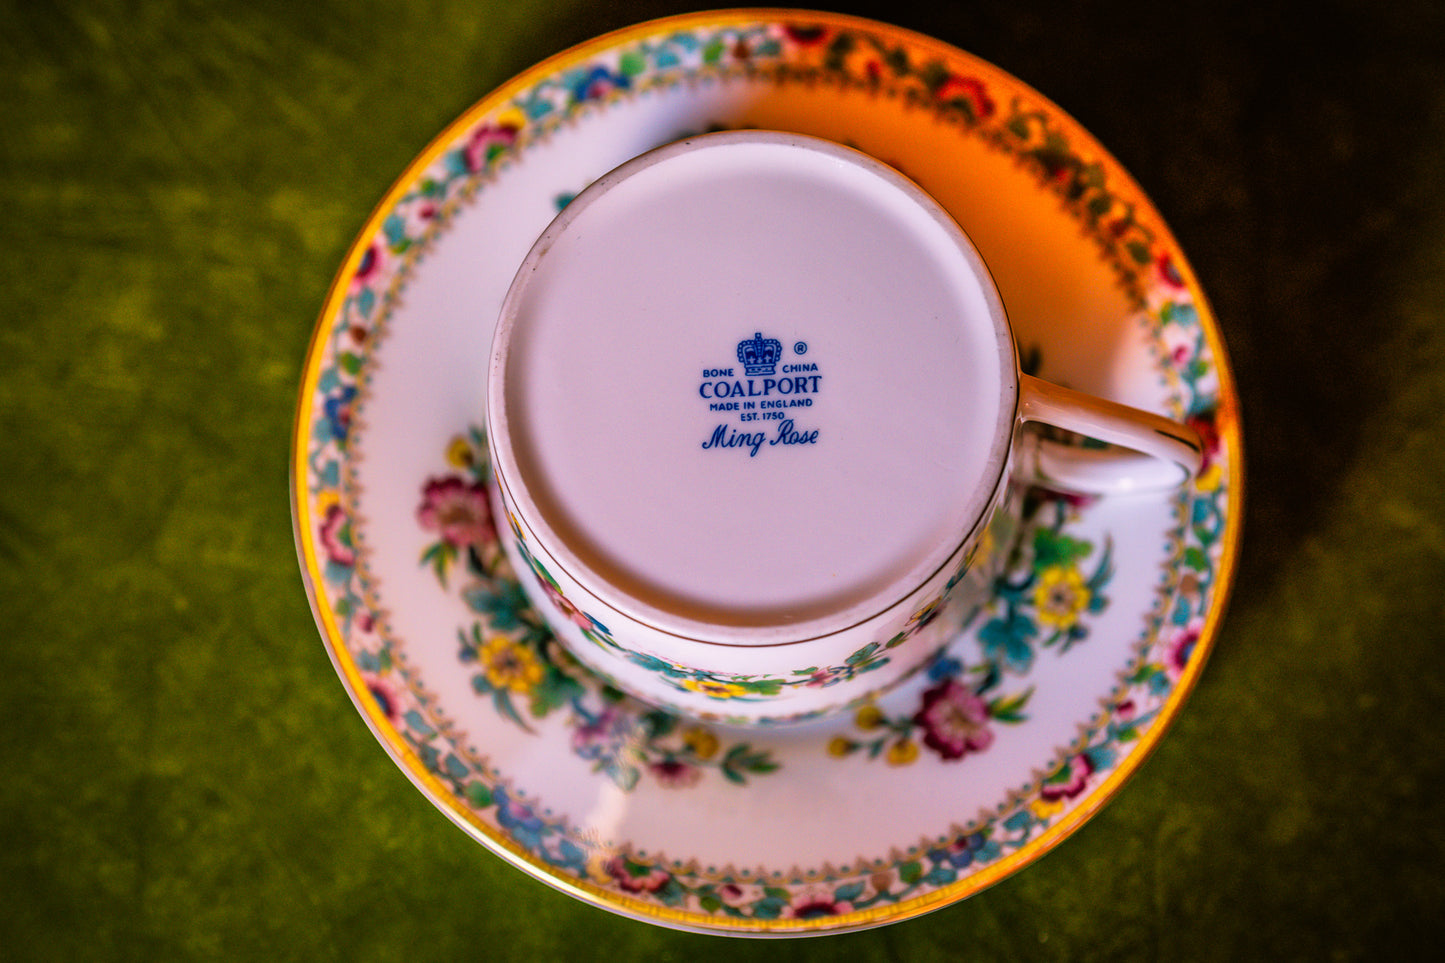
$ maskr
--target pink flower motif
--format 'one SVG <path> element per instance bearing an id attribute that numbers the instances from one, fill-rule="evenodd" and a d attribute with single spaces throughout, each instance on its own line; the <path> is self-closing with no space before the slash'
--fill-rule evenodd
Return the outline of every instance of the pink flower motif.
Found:
<path id="1" fill-rule="evenodd" d="M 417 511 L 418 521 L 425 530 L 438 532 L 446 542 L 459 548 L 487 543 L 496 539 L 497 535 L 484 485 L 479 482 L 470 482 L 458 476 L 429 479 L 423 490 L 423 500 Z"/>
<path id="2" fill-rule="evenodd" d="M 787 917 L 799 919 L 809 919 L 840 915 L 853 911 L 852 903 L 837 900 L 831 891 L 823 889 L 805 891 L 794 897 L 786 913 Z"/>
<path id="3" fill-rule="evenodd" d="M 783 29 L 786 37 L 800 47 L 819 46 L 830 37 L 830 31 L 824 26 L 808 24 L 786 24 Z"/>
<path id="4" fill-rule="evenodd" d="M 660 760 L 649 765 L 648 769 L 664 788 L 688 788 L 695 785 L 701 780 L 703 773 L 701 768 L 676 760 Z"/>
<path id="5" fill-rule="evenodd" d="M 1038 490 L 1040 495 L 1052 501 L 1056 501 L 1079 511 L 1087 510 L 1095 504 L 1101 496 L 1081 494 L 1073 492 L 1054 490 L 1041 486 Z"/>
<path id="6" fill-rule="evenodd" d="M 1201 474 L 1208 470 L 1215 462 L 1221 450 L 1221 441 L 1217 425 L 1212 415 L 1204 416 L 1195 415 L 1186 419 L 1186 424 L 1198 433 L 1203 443 L 1203 459 L 1201 467 Z"/>
<path id="7" fill-rule="evenodd" d="M 573 731 L 572 744 L 574 751 L 585 758 L 595 758 L 600 754 L 611 751 L 622 742 L 628 720 L 625 714 L 610 705 L 588 722 Z"/>
<path id="8" fill-rule="evenodd" d="M 509 148 L 515 143 L 518 131 L 516 125 L 506 124 L 484 124 L 473 131 L 463 149 L 468 170 L 474 173 L 483 169 L 489 161 L 502 151 Z"/>
<path id="9" fill-rule="evenodd" d="M 1177 290 L 1182 290 L 1187 287 L 1183 276 L 1173 262 L 1169 253 L 1165 252 L 1158 255 L 1155 261 L 1155 268 L 1158 278 L 1166 285 Z"/>
<path id="10" fill-rule="evenodd" d="M 1056 801 L 1075 798 L 1087 787 L 1090 776 L 1096 771 L 1086 754 L 1078 754 L 1068 763 L 1069 775 L 1065 781 L 1044 784 L 1040 791 L 1041 798 L 1048 801 Z"/>
<path id="11" fill-rule="evenodd" d="M 380 275 L 383 269 L 385 260 L 385 248 L 382 240 L 371 243 L 362 255 L 361 259 L 351 279 L 349 290 L 353 294 L 370 284 Z"/>
<path id="12" fill-rule="evenodd" d="M 967 103 L 975 120 L 984 120 L 995 114 L 996 106 L 983 83 L 975 78 L 951 75 L 935 90 L 935 97 L 944 104 L 962 100 Z"/>
<path id="13" fill-rule="evenodd" d="M 351 544 L 347 515 L 341 505 L 333 504 L 328 509 L 322 521 L 319 531 L 320 542 L 329 560 L 336 564 L 347 566 L 354 565 L 356 560 L 355 551 Z"/>
<path id="14" fill-rule="evenodd" d="M 1178 680 L 1187 667 L 1202 632 L 1202 620 L 1195 619 L 1181 629 L 1166 642 L 1163 658 L 1166 673 L 1172 682 Z"/>
<path id="15" fill-rule="evenodd" d="M 407 207 L 402 209 L 405 215 L 405 223 L 404 236 L 409 239 L 417 239 L 423 237 L 436 219 L 441 210 L 433 200 L 425 199 L 413 203 Z"/>
<path id="16" fill-rule="evenodd" d="M 608 860 L 604 868 L 623 890 L 633 893 L 655 893 L 662 889 L 671 879 L 670 874 L 656 866 L 647 866 L 633 862 L 619 854 Z"/>
<path id="17" fill-rule="evenodd" d="M 828 687 L 841 680 L 839 675 L 829 669 L 820 669 L 810 675 L 804 684 L 805 687 L 814 688 L 819 688 Z"/>
<path id="18" fill-rule="evenodd" d="M 539 577 L 540 584 L 550 600 L 564 618 L 584 630 L 594 630 L 594 623 L 580 609 L 565 597 L 557 587 L 549 579 Z"/>
<path id="19" fill-rule="evenodd" d="M 993 743 L 994 735 L 987 725 L 989 716 L 987 703 L 954 678 L 950 678 L 924 692 L 922 705 L 912 720 L 924 730 L 923 743 L 947 760 L 959 759 L 970 752 L 984 751 Z"/>
<path id="20" fill-rule="evenodd" d="M 721 901 L 731 907 L 737 907 L 745 910 L 766 897 L 765 886 L 755 883 L 746 883 L 726 882 L 717 887 L 716 894 Z"/>
<path id="21" fill-rule="evenodd" d="M 396 692 L 390 683 L 375 675 L 366 675 L 363 680 L 367 689 L 388 721 L 394 722 L 400 717 L 399 704 Z"/>

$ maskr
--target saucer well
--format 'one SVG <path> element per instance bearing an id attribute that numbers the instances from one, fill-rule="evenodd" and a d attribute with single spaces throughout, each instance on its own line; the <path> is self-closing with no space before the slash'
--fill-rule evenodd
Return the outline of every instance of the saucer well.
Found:
<path id="1" fill-rule="evenodd" d="M 913 917 L 964 898 L 1030 863 L 1080 826 L 1130 778 L 1180 711 L 1218 631 L 1238 549 L 1242 485 L 1237 402 L 1217 326 L 1180 249 L 1143 192 L 1089 134 L 1051 103 L 1010 75 L 935 40 L 869 21 L 812 13 L 744 11 L 672 17 L 593 40 L 532 68 L 484 98 L 423 151 L 388 193 L 351 248 L 327 297 L 306 360 L 293 443 L 293 510 L 301 567 L 324 643 L 355 705 L 393 759 L 438 808 L 496 854 L 555 887 L 610 911 L 675 928 L 738 935 L 801 935 L 855 930 Z M 749 127 L 797 131 L 848 143 L 900 169 L 936 197 L 967 230 L 994 272 L 1031 373 L 1193 423 L 1210 443 L 1205 472 L 1179 493 L 1087 501 L 1030 491 L 1025 526 L 992 599 L 921 675 L 853 713 L 784 729 L 734 729 L 667 714 L 612 691 L 575 664 L 528 605 L 499 547 L 510 530 L 488 510 L 483 401 L 485 365 L 497 312 L 516 267 L 553 216 L 590 181 L 643 151 L 700 131 Z M 618 431 L 645 430 L 646 412 L 618 411 Z M 868 672 L 868 659 L 838 672 Z"/>

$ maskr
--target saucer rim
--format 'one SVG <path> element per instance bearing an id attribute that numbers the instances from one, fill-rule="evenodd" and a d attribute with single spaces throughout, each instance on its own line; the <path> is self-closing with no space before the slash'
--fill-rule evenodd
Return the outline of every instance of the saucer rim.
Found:
<path id="1" fill-rule="evenodd" d="M 1217 638 L 1236 576 L 1245 497 L 1242 434 L 1235 384 L 1215 315 L 1177 241 L 1133 178 L 1076 120 L 1016 77 L 952 45 L 900 27 L 860 17 L 776 8 L 750 8 L 663 17 L 604 34 L 553 55 L 499 85 L 449 123 L 405 168 L 357 232 L 329 288 L 308 346 L 292 433 L 290 485 L 293 528 L 309 603 L 333 664 L 369 728 L 422 793 L 473 838 L 527 874 L 592 905 L 636 919 L 700 933 L 761 936 L 818 935 L 862 929 L 912 918 L 972 896 L 1038 859 L 1092 818 L 1152 754 L 1187 702 Z M 1174 685 L 1160 715 L 1117 766 L 1076 805 L 1020 849 L 957 882 L 896 904 L 811 920 L 700 919 L 697 914 L 655 905 L 581 880 L 561 876 L 518 845 L 505 831 L 483 824 L 457 796 L 426 769 L 368 692 L 360 669 L 345 648 L 345 635 L 325 601 L 324 577 L 312 529 L 314 522 L 305 492 L 306 440 L 312 421 L 320 363 L 348 285 L 383 221 L 421 174 L 481 119 L 539 80 L 624 43 L 658 34 L 661 30 L 754 23 L 798 23 L 872 32 L 955 61 L 974 64 L 1024 90 L 1051 116 L 1087 138 L 1089 149 L 1106 158 L 1111 178 L 1143 203 L 1162 245 L 1179 255 L 1175 265 L 1188 289 L 1218 378 L 1217 415 L 1221 440 L 1227 451 L 1228 508 L 1210 606 L 1200 630 L 1197 650 Z"/>

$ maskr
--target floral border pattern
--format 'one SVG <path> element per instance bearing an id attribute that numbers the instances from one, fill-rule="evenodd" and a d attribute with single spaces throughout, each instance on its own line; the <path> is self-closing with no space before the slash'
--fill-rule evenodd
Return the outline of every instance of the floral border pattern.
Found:
<path id="1" fill-rule="evenodd" d="M 631 664 L 654 674 L 677 691 L 702 695 L 719 702 L 759 702 L 781 695 L 788 689 L 804 687 L 826 688 L 888 665 L 891 659 L 885 653 L 906 641 L 927 625 L 940 613 L 942 599 L 933 600 L 913 614 L 905 627 L 886 642 L 870 642 L 848 656 L 841 666 L 815 667 L 793 670 L 787 678 L 773 675 L 723 673 L 686 666 L 646 653 L 627 648 L 617 641 L 608 627 L 593 615 L 578 608 L 531 549 L 518 521 L 510 513 L 508 517 L 515 547 L 555 612 L 578 628 L 585 639 L 624 658 Z"/>
<path id="2" fill-rule="evenodd" d="M 1112 192 L 1102 164 L 1077 154 L 1065 129 L 1045 111 L 958 69 L 959 62 L 855 25 L 759 23 L 688 28 L 622 43 L 587 64 L 549 75 L 482 120 L 396 200 L 369 247 L 362 252 L 324 339 L 313 348 L 316 379 L 297 441 L 306 447 L 297 498 L 306 499 L 314 527 L 302 536 L 316 549 L 321 595 L 376 708 L 436 780 L 542 867 L 605 892 L 685 913 L 698 926 L 713 920 L 809 920 L 896 904 L 943 888 L 1029 845 L 1125 756 L 1165 706 L 1199 639 L 1222 567 L 1228 502 L 1221 433 L 1216 423 L 1220 386 L 1202 322 L 1166 246 L 1137 217 L 1133 204 Z M 1023 162 L 1093 236 L 1146 316 L 1159 370 L 1189 419 L 1210 442 L 1205 473 L 1178 502 L 1177 528 L 1169 534 L 1180 575 L 1161 584 L 1149 632 L 1123 674 L 1109 707 L 1045 778 L 997 814 L 945 839 L 909 852 L 882 869 L 843 869 L 825 878 L 768 885 L 745 877 L 707 878 L 685 869 L 599 848 L 461 753 L 445 733 L 385 631 L 359 568 L 357 535 L 348 497 L 347 469 L 352 426 L 371 341 L 417 249 L 436 236 L 454 208 L 550 121 L 622 93 L 708 70 L 770 71 L 781 80 L 823 78 L 900 93 Z M 516 678 L 535 671 L 519 664 L 498 671 L 494 688 Z"/>
<path id="3" fill-rule="evenodd" d="M 452 473 L 427 478 L 416 514 L 420 527 L 438 536 L 419 557 L 444 589 L 460 574 L 465 580 L 453 587 L 475 618 L 458 630 L 458 658 L 469 670 L 473 691 L 492 702 L 498 714 L 529 733 L 535 732 L 527 719 L 540 720 L 564 711 L 572 751 L 625 790 L 633 790 L 645 774 L 667 789 L 697 786 L 708 771 L 716 771 L 732 784 L 745 785 L 749 777 L 776 772 L 780 765 L 769 753 L 746 742 L 724 742 L 714 729 L 627 697 L 573 659 L 526 597 L 500 544 L 487 492 L 491 468 L 484 434 L 476 427 L 452 440 L 446 454 Z M 589 637 L 607 632 L 605 627 L 570 609 Z"/>
<path id="4" fill-rule="evenodd" d="M 529 601 L 500 545 L 488 494 L 490 463 L 483 431 L 475 427 L 451 441 L 445 457 L 454 472 L 426 479 L 416 515 L 419 526 L 437 536 L 419 557 L 445 591 L 460 567 L 467 581 L 454 589 L 476 618 L 458 630 L 460 661 L 474 671 L 471 679 L 474 692 L 491 700 L 498 714 L 529 732 L 534 732 L 516 703 L 524 701 L 528 716 L 538 720 L 566 707 L 573 751 L 626 790 L 634 788 L 645 771 L 670 788 L 697 785 L 705 769 L 715 767 L 731 782 L 744 785 L 747 775 L 775 772 L 780 766 L 769 753 L 742 742 L 723 748 L 713 729 L 628 698 L 573 658 Z M 891 718 L 870 701 L 855 713 L 856 726 L 871 734 L 857 739 L 836 735 L 827 746 L 829 754 L 841 758 L 860 751 L 875 759 L 881 752 L 892 766 L 912 763 L 920 755 L 914 736 L 943 760 L 954 760 L 986 750 L 994 740 L 988 723 L 1019 724 L 1032 693 L 996 694 L 1006 676 L 1026 676 L 1033 663 L 1040 624 L 1052 630 L 1040 645 L 1065 650 L 1090 634 L 1085 615 L 1102 611 L 1109 603 L 1103 592 L 1114 575 L 1110 540 L 1086 576 L 1079 564 L 1094 553 L 1094 544 L 1068 534 L 1080 500 L 1034 491 L 1025 496 L 1023 533 L 1010 565 L 996 578 L 979 637 L 984 660 L 968 667 L 941 647 L 925 667 L 930 686 L 914 714 Z M 569 605 L 558 609 L 575 621 L 589 639 L 607 632 L 600 623 Z M 550 597 L 561 594 L 554 581 L 523 547 L 521 553 Z M 854 656 L 860 662 L 880 649 L 875 642 Z M 936 616 L 936 606 L 909 626 Z"/>
<path id="5" fill-rule="evenodd" d="M 955 760 L 987 750 L 995 739 L 990 723 L 1014 725 L 1024 722 L 1033 687 L 1010 693 L 997 691 L 1009 677 L 1026 677 L 1041 646 L 1063 652 L 1090 635 L 1088 615 L 1104 611 L 1108 604 L 1106 590 L 1113 577 L 1112 542 L 1107 538 L 1096 560 L 1094 543 L 1071 535 L 1081 500 L 1031 489 L 1025 496 L 1022 531 L 1009 565 L 994 581 L 991 602 L 963 626 L 976 634 L 983 659 L 968 667 L 954 655 L 940 653 L 927 668 L 928 685 L 914 713 L 891 716 L 874 703 L 865 704 L 854 713 L 854 726 L 866 735 L 837 735 L 828 743 L 828 754 L 842 758 L 861 752 L 871 759 L 882 755 L 891 766 L 909 765 L 920 757 L 920 743 L 942 760 Z M 1042 626 L 1050 632 L 1035 646 Z M 1085 573 L 1082 563 L 1089 558 L 1092 571 Z"/>

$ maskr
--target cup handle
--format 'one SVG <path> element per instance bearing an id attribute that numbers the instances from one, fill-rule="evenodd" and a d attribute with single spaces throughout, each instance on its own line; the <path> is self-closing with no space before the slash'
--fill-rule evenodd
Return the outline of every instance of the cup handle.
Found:
<path id="1" fill-rule="evenodd" d="M 1174 489 L 1196 477 L 1202 465 L 1203 443 L 1197 432 L 1187 425 L 1145 411 L 1068 389 L 1023 373 L 1020 380 L 1019 424 L 1035 423 L 1046 424 L 1120 447 L 1094 448 L 1050 439 L 1036 432 L 1024 432 L 1020 438 L 1017 478 L 1045 486 L 1083 494 L 1115 495 Z"/>

